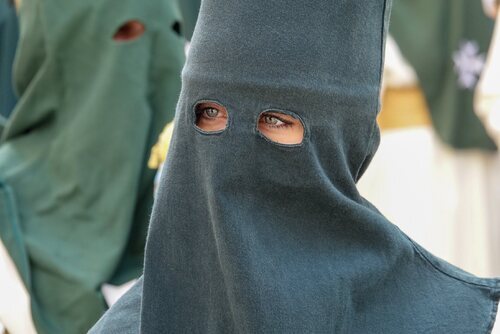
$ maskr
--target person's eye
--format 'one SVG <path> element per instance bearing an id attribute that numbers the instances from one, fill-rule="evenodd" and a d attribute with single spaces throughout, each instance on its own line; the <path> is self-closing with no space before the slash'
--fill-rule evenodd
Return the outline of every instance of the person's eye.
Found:
<path id="1" fill-rule="evenodd" d="M 196 105 L 195 109 L 196 119 L 196 127 L 206 132 L 218 132 L 223 130 L 227 127 L 228 115 L 226 108 L 219 104 L 214 102 L 201 102 Z"/>
<path id="2" fill-rule="evenodd" d="M 264 126 L 275 129 L 284 128 L 291 126 L 295 123 L 296 119 L 291 116 L 285 114 L 271 113 L 265 112 L 260 116 L 260 120 L 259 123 L 262 123 Z"/>
<path id="3" fill-rule="evenodd" d="M 219 114 L 219 110 L 218 110 L 214 108 L 211 107 L 203 109 L 202 113 L 202 117 L 206 117 L 208 119 L 212 119 L 217 118 Z"/>
<path id="4" fill-rule="evenodd" d="M 267 125 L 275 127 L 280 127 L 285 126 L 288 124 L 279 118 L 275 116 L 269 115 L 263 115 L 262 119 Z"/>
<path id="5" fill-rule="evenodd" d="M 296 145 L 302 142 L 304 135 L 304 128 L 301 120 L 297 117 L 293 116 L 290 114 L 277 111 L 265 111 L 260 114 L 257 127 L 259 132 L 268 139 L 274 142 L 281 144 Z"/>

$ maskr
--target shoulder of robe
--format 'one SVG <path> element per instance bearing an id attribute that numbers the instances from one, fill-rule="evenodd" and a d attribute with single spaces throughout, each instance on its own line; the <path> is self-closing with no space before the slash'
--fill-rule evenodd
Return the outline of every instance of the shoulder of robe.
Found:
<path id="1" fill-rule="evenodd" d="M 87 334 L 138 334 L 140 330 L 140 324 L 141 302 L 142 296 L 143 278 L 141 277 L 134 286 L 113 305 L 94 326 Z"/>

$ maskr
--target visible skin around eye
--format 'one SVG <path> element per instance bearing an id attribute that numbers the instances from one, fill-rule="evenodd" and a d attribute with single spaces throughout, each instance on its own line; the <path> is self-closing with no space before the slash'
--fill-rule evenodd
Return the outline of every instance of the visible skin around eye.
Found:
<path id="1" fill-rule="evenodd" d="M 271 141 L 282 144 L 289 145 L 296 145 L 302 143 L 304 136 L 304 128 L 302 122 L 294 116 L 276 111 L 264 111 L 259 117 L 257 127 L 260 133 Z M 195 108 L 196 118 L 196 126 L 200 129 L 206 132 L 218 132 L 222 131 L 227 127 L 228 117 L 228 113 L 225 107 L 215 102 L 208 101 L 197 104 Z"/>
<path id="2" fill-rule="evenodd" d="M 113 37 L 114 40 L 122 42 L 127 41 L 131 41 L 136 39 L 143 35 L 145 31 L 145 26 L 140 22 L 136 20 L 128 21 L 121 25 L 115 33 Z"/>
<path id="3" fill-rule="evenodd" d="M 227 111 L 224 107 L 217 103 L 213 102 L 202 102 L 197 105 L 195 109 L 196 115 L 196 126 L 200 129 L 206 132 L 216 132 L 224 130 L 227 126 L 228 119 L 228 115 Z"/>
<path id="4" fill-rule="evenodd" d="M 258 129 L 262 135 L 274 142 L 287 145 L 296 145 L 302 143 L 304 136 L 304 128 L 302 122 L 298 119 L 290 115 L 278 112 L 265 111 L 260 115 L 258 123 Z"/>

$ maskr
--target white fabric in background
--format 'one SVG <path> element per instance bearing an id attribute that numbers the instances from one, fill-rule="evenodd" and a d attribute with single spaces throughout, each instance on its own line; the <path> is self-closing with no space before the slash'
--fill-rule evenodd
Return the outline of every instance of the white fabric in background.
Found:
<path id="1" fill-rule="evenodd" d="M 399 88 L 408 87 L 415 87 L 418 83 L 418 79 L 415 71 L 405 59 L 392 36 L 388 35 L 386 42 L 385 59 L 383 80 L 382 83 L 383 91 L 385 87 Z"/>
<path id="2" fill-rule="evenodd" d="M 382 131 L 381 144 L 369 168 L 358 184 L 359 192 L 412 238 L 436 255 L 462 268 L 479 276 L 500 276 L 500 261 L 495 254 L 500 254 L 500 155 L 476 151 L 459 151 L 450 149 L 440 141 L 430 125 L 396 130 Z M 418 85 L 414 71 L 409 70 L 410 65 L 402 56 L 396 43 L 390 38 L 387 44 L 387 55 L 384 73 L 386 86 L 399 88 Z"/>
<path id="3" fill-rule="evenodd" d="M 9 334 L 37 334 L 34 326 L 31 313 L 30 299 L 28 294 L 14 264 L 1 240 L 0 241 L 0 318 L 0 322 L 9 332 Z"/>
<path id="4" fill-rule="evenodd" d="M 467 152 L 459 155 L 442 145 L 430 127 L 416 127 L 411 129 L 388 131 L 384 132 L 379 150 L 368 170 L 358 184 L 361 193 L 381 210 L 381 212 L 413 239 L 436 255 L 468 271 L 481 276 L 500 276 L 500 263 L 496 254 L 500 254 L 500 225 L 493 222 L 500 222 L 499 210 L 500 200 L 500 158 L 480 152 Z M 500 312 L 498 312 L 492 334 L 500 334 Z M 486 217 L 493 211 L 497 213 L 497 217 Z M 487 199 L 487 194 L 493 194 L 492 198 Z M 494 210 L 487 210 L 489 204 Z M 495 189 L 496 195 L 492 193 L 491 188 Z"/>
<path id="5" fill-rule="evenodd" d="M 485 12 L 489 17 L 494 18 L 496 17 L 497 13 L 497 9 L 496 0 L 482 0 L 483 8 Z"/>
<path id="6" fill-rule="evenodd" d="M 494 327 L 491 333 L 492 334 L 500 334 L 500 324 L 499 326 L 500 313 L 497 313 Z"/>
<path id="7" fill-rule="evenodd" d="M 408 129 L 385 131 L 382 136 L 380 148 L 367 171 L 358 184 L 359 192 L 376 206 L 390 221 L 397 225 L 414 240 L 436 255 L 468 271 L 480 276 L 493 276 L 492 262 L 491 227 L 488 211 L 489 174 L 499 172 L 494 170 L 495 160 L 490 154 L 479 152 L 457 152 L 442 145 L 431 127 L 416 127 Z"/>
<path id="8" fill-rule="evenodd" d="M 138 280 L 133 280 L 119 286 L 117 286 L 109 284 L 103 284 L 101 288 L 101 291 L 109 308 L 119 300 L 137 281 Z"/>

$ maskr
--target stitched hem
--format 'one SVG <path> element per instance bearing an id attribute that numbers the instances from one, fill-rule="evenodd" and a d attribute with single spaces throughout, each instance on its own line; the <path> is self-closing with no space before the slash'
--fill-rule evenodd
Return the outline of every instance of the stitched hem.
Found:
<path id="1" fill-rule="evenodd" d="M 491 334 L 496 321 L 496 317 L 498 310 L 498 305 L 500 296 L 496 295 L 494 295 L 493 298 L 497 299 L 493 301 L 493 303 L 492 308 L 490 312 L 490 316 L 488 320 L 486 331 L 487 334 Z"/>
<path id="2" fill-rule="evenodd" d="M 430 253 L 429 253 L 410 238 L 400 230 L 401 233 L 409 240 L 413 247 L 416 252 L 429 264 L 436 270 L 445 275 L 451 278 L 466 284 L 473 285 L 483 288 L 486 288 L 491 290 L 492 295 L 498 295 L 500 292 L 500 283 L 499 279 L 495 278 L 483 278 L 475 277 L 470 274 L 470 277 L 466 277 L 467 273 L 454 272 L 447 270 L 436 260 L 432 258 Z"/>

